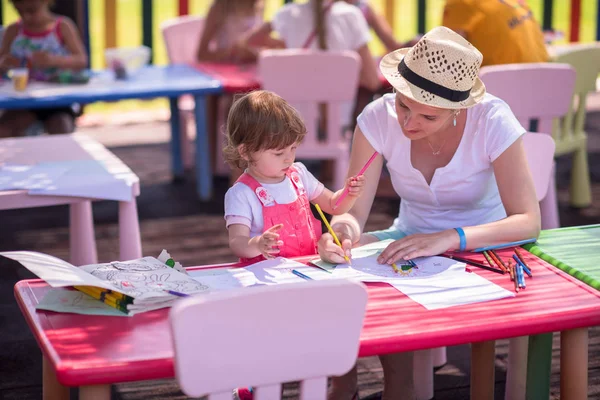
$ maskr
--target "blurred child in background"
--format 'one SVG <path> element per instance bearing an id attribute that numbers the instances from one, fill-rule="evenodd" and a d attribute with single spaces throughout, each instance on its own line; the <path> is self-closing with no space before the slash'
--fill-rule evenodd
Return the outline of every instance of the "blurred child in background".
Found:
<path id="1" fill-rule="evenodd" d="M 3 36 L 0 51 L 0 70 L 4 73 L 12 68 L 29 67 L 29 79 L 45 81 L 53 79 L 62 70 L 80 70 L 87 67 L 88 57 L 78 31 L 71 19 L 53 14 L 50 10 L 52 0 L 10 0 L 20 17 L 20 20 L 8 26 Z M 21 136 L 32 123 L 41 121 L 47 133 L 69 133 L 74 131 L 78 104 L 74 107 L 65 107 L 29 110 L 6 110 L 0 118 L 0 137 Z"/>

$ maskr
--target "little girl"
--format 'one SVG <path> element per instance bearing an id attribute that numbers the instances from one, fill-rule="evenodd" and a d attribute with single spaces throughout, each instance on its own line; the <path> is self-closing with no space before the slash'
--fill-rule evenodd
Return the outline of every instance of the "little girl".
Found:
<path id="1" fill-rule="evenodd" d="M 57 76 L 60 70 L 79 70 L 87 67 L 88 59 L 85 49 L 74 23 L 66 17 L 57 16 L 50 11 L 52 0 L 11 0 L 21 19 L 7 27 L 3 37 L 0 49 L 0 71 L 5 72 L 12 68 L 28 66 L 30 79 L 39 80 L 49 80 Z M 0 118 L 0 138 L 21 135 L 29 125 L 38 120 L 44 123 L 45 130 L 49 133 L 71 133 L 74 129 L 74 120 L 76 111 L 71 106 L 62 108 L 27 110 L 7 110 Z"/>
<path id="2" fill-rule="evenodd" d="M 229 247 L 243 261 L 258 261 L 277 256 L 290 257 L 317 254 L 317 240 L 321 237 L 321 223 L 312 214 L 309 203 L 317 203 L 326 213 L 341 214 L 349 210 L 364 188 L 365 180 L 363 176 L 351 177 L 346 182 L 347 195 L 334 210 L 334 205 L 343 193 L 343 188 L 334 193 L 329 190 L 310 173 L 302 163 L 294 162 L 296 149 L 306 134 L 306 128 L 298 112 L 278 95 L 268 91 L 254 91 L 242 97 L 232 104 L 227 123 L 227 145 L 224 150 L 224 158 L 230 165 L 247 169 L 225 195 L 225 217 L 229 235 Z"/>

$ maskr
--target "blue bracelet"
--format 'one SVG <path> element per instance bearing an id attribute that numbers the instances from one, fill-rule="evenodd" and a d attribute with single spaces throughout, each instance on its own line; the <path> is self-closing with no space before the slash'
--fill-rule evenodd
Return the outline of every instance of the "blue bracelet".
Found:
<path id="1" fill-rule="evenodd" d="M 466 237 L 463 229 L 461 228 L 454 228 L 457 232 L 459 236 L 460 244 L 460 248 L 458 249 L 462 252 L 466 250 Z"/>

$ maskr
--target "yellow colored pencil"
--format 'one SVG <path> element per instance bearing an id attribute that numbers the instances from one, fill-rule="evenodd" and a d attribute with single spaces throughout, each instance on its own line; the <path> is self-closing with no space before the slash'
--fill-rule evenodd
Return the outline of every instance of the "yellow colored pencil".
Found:
<path id="1" fill-rule="evenodd" d="M 339 240 L 333 230 L 323 213 L 319 205 L 315 203 L 315 207 L 320 215 L 329 232 L 338 246 L 343 249 L 341 244 Z M 344 259 L 350 264 L 350 260 L 348 256 L 344 255 Z"/>
<path id="2" fill-rule="evenodd" d="M 397 267 L 395 263 L 392 263 L 391 265 L 394 270 L 395 273 L 399 273 L 399 269 Z"/>

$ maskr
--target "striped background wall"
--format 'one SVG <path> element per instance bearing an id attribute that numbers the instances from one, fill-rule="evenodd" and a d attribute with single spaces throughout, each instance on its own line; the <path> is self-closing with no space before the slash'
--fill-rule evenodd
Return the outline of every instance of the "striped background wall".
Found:
<path id="1" fill-rule="evenodd" d="M 207 0 L 73 0 L 82 5 L 81 15 L 87 15 L 88 21 L 81 21 L 89 27 L 89 38 L 85 38 L 90 49 L 92 68 L 104 68 L 103 49 L 111 47 L 124 47 L 144 44 L 153 48 L 153 62 L 157 64 L 166 64 L 166 55 L 159 28 L 161 23 L 178 15 L 205 15 L 211 1 Z M 546 28 L 552 28 L 564 32 L 565 40 L 586 42 L 600 40 L 599 7 L 600 0 L 528 0 L 538 20 Z M 444 0 L 369 0 L 374 7 L 385 15 L 392 25 L 396 36 L 401 40 L 408 39 L 418 32 L 424 32 L 440 23 Z M 0 18 L 4 25 L 16 21 L 17 16 L 9 0 L 1 0 Z M 269 19 L 286 0 L 266 0 L 265 18 Z M 371 46 L 374 53 L 379 55 L 384 49 L 375 37 Z"/>

